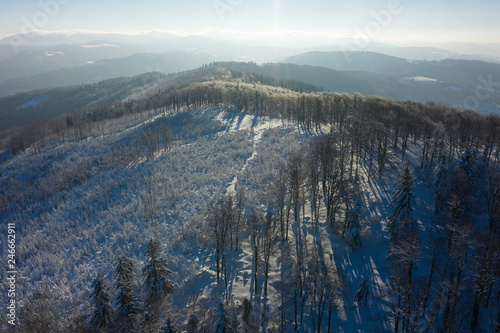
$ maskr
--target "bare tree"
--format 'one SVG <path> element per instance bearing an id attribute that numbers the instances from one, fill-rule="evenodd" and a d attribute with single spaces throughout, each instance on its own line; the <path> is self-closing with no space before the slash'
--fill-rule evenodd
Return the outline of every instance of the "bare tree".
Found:
<path id="1" fill-rule="evenodd" d="M 445 301 L 445 308 L 443 313 L 442 326 L 443 330 L 461 330 L 466 322 L 458 319 L 464 319 L 461 306 L 461 298 L 464 284 L 466 281 L 464 278 L 471 256 L 470 254 L 476 243 L 473 234 L 474 230 L 469 224 L 454 224 L 449 227 L 453 228 L 448 246 L 448 262 L 445 273 L 446 280 Z"/>
<path id="2" fill-rule="evenodd" d="M 272 226 L 273 226 L 274 222 L 274 217 L 271 212 L 268 212 L 266 216 L 263 224 L 262 233 L 262 256 L 264 268 L 264 276 L 265 280 L 264 285 L 264 296 L 267 297 L 268 295 L 268 286 L 269 274 L 271 266 L 271 259 L 273 254 L 275 250 L 275 245 L 278 238 L 276 233 Z"/>
<path id="3" fill-rule="evenodd" d="M 215 205 L 211 205 L 208 209 L 208 214 L 207 219 L 210 232 L 210 239 L 214 246 L 213 250 L 216 263 L 217 281 L 219 281 L 222 273 L 227 285 L 226 262 L 226 253 L 230 240 L 230 235 L 233 224 L 233 201 L 232 196 L 227 195 L 219 199 Z"/>
<path id="4" fill-rule="evenodd" d="M 310 315 L 313 322 L 313 332 L 321 332 L 324 316 L 328 313 L 328 328 L 327 332 L 331 332 L 331 316 L 336 304 L 337 299 L 340 295 L 341 288 L 341 284 L 338 278 L 337 272 L 332 264 L 321 262 L 318 252 L 315 252 L 309 262 L 308 269 L 308 286 Z"/>
<path id="5" fill-rule="evenodd" d="M 155 237 L 158 238 L 158 233 L 157 226 L 158 222 L 156 219 L 158 204 L 157 196 L 158 196 L 154 178 L 150 175 L 150 176 L 146 177 L 145 182 L 146 187 L 143 202 L 143 207 L 144 215 L 147 220 L 154 228 Z"/>
<path id="6" fill-rule="evenodd" d="M 483 188 L 483 195 L 486 200 L 487 206 L 487 210 L 489 225 L 489 231 L 493 234 L 500 235 L 500 177 L 496 170 L 497 169 L 489 169 L 487 182 Z"/>
<path id="7" fill-rule="evenodd" d="M 313 142 L 311 142 L 309 146 L 309 150 L 306 162 L 307 166 L 307 171 L 309 190 L 309 198 L 311 213 L 312 221 L 315 226 L 317 232 L 318 228 L 320 205 L 320 177 L 320 161 L 318 149 L 318 145 Z"/>
<path id="8" fill-rule="evenodd" d="M 394 332 L 398 333 L 401 327 L 401 332 L 410 332 L 412 326 L 416 321 L 416 317 L 418 314 L 418 309 L 420 304 L 415 297 L 416 286 L 414 284 L 414 272 L 420 257 L 418 240 L 415 238 L 408 237 L 399 240 L 391 245 L 389 257 L 390 257 L 390 270 L 392 277 L 391 285 L 396 303 L 394 304 L 395 328 Z"/>
<path id="9" fill-rule="evenodd" d="M 485 239 L 478 246 L 477 254 L 474 258 L 474 298 L 471 323 L 471 329 L 473 332 L 478 329 L 479 317 L 482 304 L 487 306 L 489 295 L 489 289 L 493 284 L 495 280 L 495 266 L 499 260 L 498 253 L 498 240 L 493 235 L 485 236 Z"/>
<path id="10" fill-rule="evenodd" d="M 254 275 L 254 292 L 256 295 L 258 288 L 258 277 L 259 261 L 261 253 L 260 254 L 261 248 L 261 228 L 263 219 L 260 213 L 254 210 L 251 214 L 248 222 L 251 234 L 250 238 L 252 251 Z"/>
<path id="11" fill-rule="evenodd" d="M 270 185 L 270 194 L 272 198 L 273 202 L 277 209 L 281 238 L 282 241 L 288 239 L 288 219 L 286 218 L 288 181 L 284 163 L 279 163 L 277 169 L 277 173 L 274 181 Z"/>
<path id="12" fill-rule="evenodd" d="M 243 213 L 244 207 L 246 203 L 245 191 L 241 188 L 239 188 L 236 194 L 236 199 L 235 197 L 236 205 L 234 213 L 234 230 L 231 234 L 231 244 L 232 242 L 233 234 L 234 232 L 235 244 L 235 250 L 238 251 L 239 245 L 239 239 L 241 231 L 240 229 L 242 220 L 243 220 Z"/>

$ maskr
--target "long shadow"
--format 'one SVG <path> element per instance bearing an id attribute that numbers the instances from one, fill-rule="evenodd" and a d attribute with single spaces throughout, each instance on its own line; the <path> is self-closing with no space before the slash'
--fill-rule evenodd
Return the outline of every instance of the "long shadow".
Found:
<path id="1" fill-rule="evenodd" d="M 324 251 L 323 247 L 322 242 L 321 228 L 319 226 L 317 231 L 313 226 L 314 230 L 314 236 L 316 244 L 316 248 L 318 255 L 321 267 L 323 272 L 327 272 L 327 267 L 324 256 Z"/>
<path id="2" fill-rule="evenodd" d="M 243 121 L 245 117 L 245 114 L 241 113 L 243 114 L 236 115 L 236 118 L 237 128 L 240 128 Z"/>
<path id="3" fill-rule="evenodd" d="M 382 179 L 373 178 L 365 185 L 368 190 L 366 204 L 367 216 L 374 223 L 370 223 L 371 236 L 363 240 L 363 247 L 358 250 L 349 250 L 345 244 L 339 240 L 340 244 L 339 248 L 333 248 L 335 236 L 332 240 L 332 248 L 338 270 L 343 272 L 348 286 L 348 291 L 344 298 L 344 312 L 337 310 L 335 323 L 351 331 L 362 332 L 391 331 L 393 328 L 389 319 L 391 303 L 387 295 L 387 285 L 389 281 L 385 273 L 385 256 L 387 252 L 386 243 L 387 234 L 382 220 L 386 218 L 390 200 L 390 184 L 383 176 Z M 361 279 L 361 275 L 369 281 L 370 295 L 366 303 L 356 304 L 354 294 Z M 371 193 L 371 198 L 368 194 Z"/>
<path id="4" fill-rule="evenodd" d="M 227 265 L 228 277 L 227 276 L 228 282 L 227 297 L 228 301 L 233 295 L 233 290 L 235 281 L 238 276 L 244 267 L 245 263 L 242 259 L 245 255 L 245 253 L 241 251 L 237 251 L 239 252 L 230 253 L 227 260 L 228 261 Z M 243 284 L 246 285 L 244 275 L 243 278 Z"/>
<path id="5" fill-rule="evenodd" d="M 346 281 L 350 286 L 350 292 L 343 297 L 344 308 L 336 311 L 335 318 L 335 322 L 354 332 L 375 332 L 379 331 L 386 332 L 393 330 L 390 323 L 387 318 L 390 312 L 390 301 L 386 298 L 384 286 L 388 281 L 381 268 L 377 266 L 373 257 L 369 254 L 362 250 L 358 253 L 353 253 L 346 250 L 334 256 L 338 263 L 346 263 L 348 267 L 343 266 Z M 355 303 L 354 294 L 361 279 L 363 277 L 369 281 L 369 295 L 366 302 L 359 304 Z"/>
<path id="6" fill-rule="evenodd" d="M 258 119 L 259 117 L 258 116 L 254 116 L 252 120 L 252 124 L 251 128 L 253 129 L 258 125 L 259 119 Z"/>

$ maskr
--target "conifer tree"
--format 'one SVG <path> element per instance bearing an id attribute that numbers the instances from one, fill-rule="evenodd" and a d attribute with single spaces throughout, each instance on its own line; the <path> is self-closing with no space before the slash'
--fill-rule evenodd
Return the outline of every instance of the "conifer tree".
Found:
<path id="1" fill-rule="evenodd" d="M 145 294 L 145 309 L 149 315 L 151 324 L 150 325 L 153 329 L 159 327 L 157 325 L 160 318 L 161 312 L 167 296 L 173 292 L 174 288 L 173 282 L 167 279 L 172 272 L 167 268 L 166 261 L 161 252 L 159 243 L 151 238 L 145 254 L 147 258 L 147 262 L 142 272 L 145 280 L 144 284 Z"/>
<path id="2" fill-rule="evenodd" d="M 124 332 L 129 332 L 134 330 L 136 323 L 135 315 L 139 312 L 138 303 L 133 291 L 134 267 L 133 262 L 128 258 L 122 255 L 117 258 L 117 266 L 114 273 L 115 289 L 117 293 L 116 300 L 117 311 L 116 316 L 117 330 Z"/>
<path id="3" fill-rule="evenodd" d="M 90 296 L 92 304 L 94 308 L 90 323 L 90 332 L 108 332 L 110 328 L 112 323 L 113 311 L 111 303 L 109 297 L 109 288 L 106 282 L 102 276 L 99 273 L 97 277 L 93 283 L 93 291 Z"/>
<path id="4" fill-rule="evenodd" d="M 414 185 L 414 178 L 412 173 L 409 168 L 409 164 L 408 161 L 400 174 L 394 191 L 392 197 L 391 204 L 392 212 L 388 219 L 388 227 L 391 235 L 391 239 L 395 240 L 404 235 L 411 234 L 416 231 L 415 221 L 413 219 L 413 214 L 415 198 L 413 193 Z"/>
<path id="5" fill-rule="evenodd" d="M 439 214 L 443 209 L 446 203 L 446 199 L 448 190 L 448 169 L 445 163 L 444 158 L 436 169 L 435 179 L 433 185 L 434 192 L 433 194 L 435 202 L 434 208 L 435 214 Z"/>

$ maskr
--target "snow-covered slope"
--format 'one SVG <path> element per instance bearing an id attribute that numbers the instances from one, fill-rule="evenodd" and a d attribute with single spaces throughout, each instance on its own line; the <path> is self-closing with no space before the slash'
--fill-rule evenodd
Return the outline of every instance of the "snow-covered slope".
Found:
<path id="1" fill-rule="evenodd" d="M 92 281 L 99 272 L 112 284 L 115 259 L 122 254 L 132 259 L 136 265 L 135 291 L 141 300 L 140 272 L 145 262 L 144 252 L 149 239 L 156 238 L 161 242 L 176 288 L 166 312 L 185 329 L 189 317 L 193 314 L 210 330 L 218 301 L 224 297 L 235 313 L 241 309 L 244 299 L 251 300 L 256 323 L 265 331 L 277 331 L 280 323 L 280 313 L 292 311 L 294 296 L 287 294 L 286 287 L 294 273 L 286 253 L 297 246 L 296 235 L 304 236 L 305 252 L 310 254 L 304 266 L 311 272 L 317 263 L 330 272 L 335 292 L 330 321 L 332 332 L 386 332 L 394 330 L 394 301 L 391 289 L 391 270 L 389 266 L 387 218 L 390 214 L 390 202 L 401 160 L 390 153 L 386 171 L 379 177 L 370 176 L 366 163 L 360 163 L 358 173 L 364 206 L 362 229 L 363 247 L 351 250 L 341 232 L 344 219 L 340 216 L 334 233 L 327 223 L 325 205 L 320 203 L 318 229 L 314 224 L 308 195 L 303 196 L 300 224 L 291 227 L 289 242 L 274 244 L 270 260 L 269 291 L 265 296 L 262 267 L 255 276 L 250 227 L 242 228 L 241 247 L 226 254 L 228 284 L 217 280 L 213 246 L 207 221 L 208 209 L 226 194 L 237 196 L 243 188 L 245 199 L 244 219 L 250 222 L 252 211 L 258 210 L 264 216 L 271 200 L 270 186 L 275 180 L 280 164 L 287 164 L 290 157 L 307 153 L 312 139 L 338 130 L 327 125 L 319 126 L 315 130 L 303 128 L 295 122 L 244 113 L 236 110 L 207 107 L 176 112 L 159 109 L 108 121 L 92 129 L 93 137 L 80 141 L 70 140 L 47 147 L 38 153 L 31 149 L 0 164 L 1 184 L 11 203 L 1 217 L 3 243 L 7 223 L 16 223 L 19 236 L 17 244 L 19 304 L 21 308 L 43 294 L 53 311 L 65 311 L 66 316 L 58 319 L 61 323 L 77 322 L 79 316 L 91 313 L 89 298 Z M 431 187 L 424 174 L 417 173 L 415 192 L 417 199 L 415 217 L 422 235 L 429 231 L 442 232 L 433 222 Z M 315 309 L 306 307 L 301 320 L 300 332 L 313 332 L 317 324 Z M 354 296 L 363 277 L 367 280 L 369 294 L 366 302 L 358 303 Z M 414 169 L 418 169 L 417 144 L 411 143 L 406 154 Z M 422 277 L 430 264 L 427 251 L 421 254 L 422 262 L 416 269 L 416 277 Z M 309 283 L 305 288 L 309 299 L 305 304 L 311 304 L 316 289 Z M 285 331 L 294 330 L 294 322 L 289 317 L 284 323 Z M 329 327 L 326 313 L 321 326 L 323 332 Z M 176 135 L 163 139 L 165 127 Z M 286 297 L 286 310 L 280 308 L 282 297 Z M 425 244 L 431 241 L 425 236 L 420 240 Z M 151 144 L 156 148 L 147 152 Z"/>

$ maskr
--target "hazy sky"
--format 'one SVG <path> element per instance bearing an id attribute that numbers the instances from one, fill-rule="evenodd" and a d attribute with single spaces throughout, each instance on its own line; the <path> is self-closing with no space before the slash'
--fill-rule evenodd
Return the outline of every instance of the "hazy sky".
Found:
<path id="1" fill-rule="evenodd" d="M 350 38 L 365 38 L 398 44 L 449 42 L 500 42 L 500 0 L 443 0 L 439 1 L 421 0 L 361 0 L 357 1 L 311 0 L 157 0 L 0 0 L 0 38 L 25 31 L 38 30 L 56 31 L 63 30 L 79 30 L 125 32 L 147 31 L 156 29 L 172 31 L 187 34 L 217 31 L 237 37 L 245 36 L 256 39 L 264 36 L 275 39 L 284 35 L 291 35 L 290 39 L 299 33 L 307 39 Z"/>

